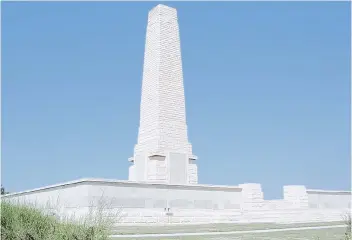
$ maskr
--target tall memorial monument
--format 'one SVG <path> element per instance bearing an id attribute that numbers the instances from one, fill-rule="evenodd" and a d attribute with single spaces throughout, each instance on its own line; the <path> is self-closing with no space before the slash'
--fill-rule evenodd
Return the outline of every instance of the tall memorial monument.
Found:
<path id="1" fill-rule="evenodd" d="M 351 210 L 351 191 L 341 191 L 309 189 L 302 185 L 289 185 L 283 186 L 283 199 L 265 200 L 260 183 L 245 183 L 234 186 L 208 185 L 198 184 L 198 177 L 196 161 L 197 157 L 193 154 L 192 147 L 188 139 L 179 30 L 176 10 L 163 5 L 158 5 L 149 12 L 145 48 L 138 137 L 133 156 L 129 160 L 132 164 L 129 169 L 129 181 L 105 179 L 86 178 L 2 196 L 1 200 L 11 201 L 16 204 L 34 204 L 43 208 L 50 212 L 68 219 L 84 217 L 91 213 L 92 207 L 98 207 L 101 200 L 107 203 L 110 211 L 122 212 L 121 223 L 134 224 L 167 223 L 212 223 L 216 222 L 235 223 L 268 222 L 277 223 L 332 222 L 342 220 L 341 215 Z"/>
<path id="2" fill-rule="evenodd" d="M 182 64 L 178 19 L 176 9 L 163 5 L 159 4 L 149 12 L 146 36 L 141 100 L 140 111 L 140 121 L 137 144 L 135 145 L 133 157 L 128 159 L 132 164 L 129 170 L 129 180 L 136 181 L 150 182 L 172 184 L 198 184 L 197 167 L 195 161 L 197 158 L 192 151 L 192 145 L 188 142 Z"/>

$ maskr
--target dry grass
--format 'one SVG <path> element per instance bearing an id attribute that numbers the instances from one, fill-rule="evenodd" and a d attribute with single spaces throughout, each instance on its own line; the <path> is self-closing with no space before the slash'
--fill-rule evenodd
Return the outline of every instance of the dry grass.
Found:
<path id="1" fill-rule="evenodd" d="M 60 219 L 50 214 L 45 211 L 30 205 L 20 205 L 2 201 L 1 206 L 1 239 L 8 240 L 106 240 L 111 233 L 112 223 L 111 218 L 103 216 L 103 207 L 93 210 L 86 218 L 78 220 L 68 219 Z"/>
<path id="2" fill-rule="evenodd" d="M 351 213 L 347 214 L 346 213 L 345 219 L 344 219 L 347 226 L 345 236 L 345 240 L 350 240 L 352 239 L 351 226 Z"/>

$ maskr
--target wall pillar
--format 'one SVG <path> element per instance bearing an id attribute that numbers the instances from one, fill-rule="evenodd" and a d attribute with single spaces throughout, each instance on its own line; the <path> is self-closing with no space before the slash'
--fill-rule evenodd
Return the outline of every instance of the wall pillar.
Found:
<path id="1" fill-rule="evenodd" d="M 242 190 L 241 209 L 245 211 L 248 210 L 258 210 L 262 208 L 264 199 L 262 190 L 260 184 L 252 183 L 244 183 L 246 184 L 241 184 L 238 186 L 242 188 Z"/>
<path id="2" fill-rule="evenodd" d="M 284 200 L 292 204 L 293 207 L 298 208 L 308 208 L 308 195 L 306 189 L 306 187 L 302 185 L 288 185 L 283 187 L 284 196 Z"/>

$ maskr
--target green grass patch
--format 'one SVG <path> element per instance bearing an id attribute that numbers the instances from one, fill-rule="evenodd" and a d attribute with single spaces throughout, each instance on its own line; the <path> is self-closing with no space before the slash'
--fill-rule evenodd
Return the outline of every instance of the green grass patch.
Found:
<path id="1" fill-rule="evenodd" d="M 38 208 L 26 205 L 17 205 L 2 201 L 1 204 L 1 239 L 8 240 L 103 240 L 108 239 L 108 237 L 111 233 L 111 226 L 108 221 L 103 221 L 98 215 L 92 216 L 79 222 L 67 219 L 63 220 L 59 220 L 59 219 L 46 213 Z"/>

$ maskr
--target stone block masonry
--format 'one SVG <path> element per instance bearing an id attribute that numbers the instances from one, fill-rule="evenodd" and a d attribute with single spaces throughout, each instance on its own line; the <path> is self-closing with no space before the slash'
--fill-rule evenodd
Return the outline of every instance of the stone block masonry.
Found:
<path id="1" fill-rule="evenodd" d="M 180 185 L 149 183 L 100 179 L 83 179 L 70 182 L 3 196 L 0 199 L 21 204 L 35 204 L 63 217 L 83 217 L 96 207 L 105 206 L 107 213 L 121 211 L 122 217 L 118 223 L 134 224 L 189 223 L 197 224 L 202 223 L 228 222 L 239 223 L 269 222 L 276 223 L 298 223 L 343 221 L 346 214 L 350 212 L 351 192 L 339 191 L 307 190 L 305 186 L 284 186 L 284 198 L 275 200 L 264 200 L 261 185 L 252 183 L 242 184 L 238 186 L 194 185 Z"/>
<path id="2" fill-rule="evenodd" d="M 22 204 L 35 204 L 62 217 L 83 217 L 90 213 L 90 208 L 99 207 L 100 203 L 104 204 L 108 213 L 122 211 L 122 218 L 119 223 L 135 224 L 194 223 L 192 224 L 221 222 L 242 223 L 264 222 L 281 223 L 323 222 L 342 221 L 344 215 L 351 212 L 351 191 L 335 191 L 313 190 L 300 185 L 283 186 L 283 199 L 265 200 L 261 185 L 257 183 L 247 183 L 236 186 L 219 186 L 198 184 L 198 171 L 191 145 L 188 140 L 179 31 L 176 9 L 159 4 L 149 12 L 146 39 L 140 112 L 140 123 L 137 143 L 134 149 L 134 155 L 129 160 L 133 163 L 129 170 L 129 181 L 98 179 L 83 179 L 18 193 L 1 196 L 1 200 Z"/>
<path id="3" fill-rule="evenodd" d="M 198 184 L 198 175 L 197 166 L 195 162 L 196 158 L 192 152 L 192 147 L 188 140 L 182 64 L 178 19 L 176 9 L 168 7 L 164 5 L 158 5 L 149 12 L 146 36 L 141 100 L 140 111 L 140 123 L 137 143 L 134 149 L 134 156 L 129 159 L 133 164 L 129 170 L 129 180 L 148 182 L 183 184 Z"/>

